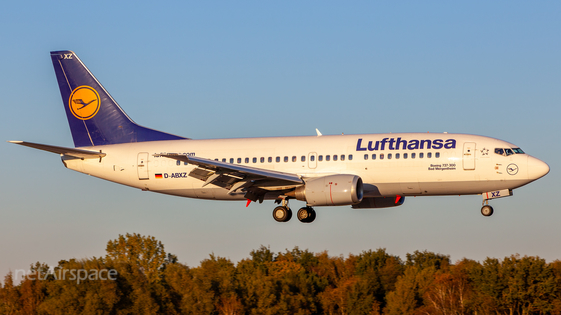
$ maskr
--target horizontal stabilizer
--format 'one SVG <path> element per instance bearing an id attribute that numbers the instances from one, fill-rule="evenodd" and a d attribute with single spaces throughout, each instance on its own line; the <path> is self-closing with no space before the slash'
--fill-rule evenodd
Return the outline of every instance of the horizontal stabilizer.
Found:
<path id="1" fill-rule="evenodd" d="M 86 150 L 70 148 L 49 145 L 20 141 L 8 141 L 8 142 L 25 146 L 58 154 L 63 155 L 86 159 L 101 158 L 106 156 L 106 154 L 101 152 Z"/>

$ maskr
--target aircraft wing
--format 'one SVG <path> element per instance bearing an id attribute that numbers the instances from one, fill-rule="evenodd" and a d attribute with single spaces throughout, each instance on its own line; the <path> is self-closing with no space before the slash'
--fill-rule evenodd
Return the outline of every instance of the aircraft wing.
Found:
<path id="1" fill-rule="evenodd" d="M 276 190 L 272 187 L 281 188 L 289 186 L 293 187 L 305 183 L 298 175 L 294 174 L 235 164 L 217 161 L 200 157 L 177 154 L 169 153 L 171 154 L 156 154 L 153 156 L 159 156 L 173 159 L 199 166 L 190 172 L 189 176 L 195 177 L 205 182 L 203 187 L 211 183 L 218 186 L 229 189 L 231 194 L 240 189 L 249 191 L 257 188 L 263 190 Z"/>
<path id="2" fill-rule="evenodd" d="M 62 155 L 71 156 L 83 159 L 101 158 L 106 156 L 106 154 L 101 152 L 86 150 L 71 148 L 62 147 L 42 144 L 28 142 L 22 141 L 8 141 L 8 142 L 25 146 L 58 154 Z"/>

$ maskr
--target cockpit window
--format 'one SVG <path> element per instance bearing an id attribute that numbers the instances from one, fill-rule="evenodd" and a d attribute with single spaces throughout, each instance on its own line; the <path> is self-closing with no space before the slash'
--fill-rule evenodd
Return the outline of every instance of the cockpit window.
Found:
<path id="1" fill-rule="evenodd" d="M 524 152 L 519 148 L 495 148 L 494 150 L 495 154 L 506 156 L 509 156 L 515 154 L 524 154 Z"/>

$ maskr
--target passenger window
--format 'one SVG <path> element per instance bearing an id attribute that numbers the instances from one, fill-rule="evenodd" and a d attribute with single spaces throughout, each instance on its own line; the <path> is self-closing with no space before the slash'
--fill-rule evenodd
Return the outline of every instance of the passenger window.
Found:
<path id="1" fill-rule="evenodd" d="M 279 163 L 281 159 L 280 156 L 277 156 L 276 158 L 276 162 Z"/>
<path id="2" fill-rule="evenodd" d="M 419 158 L 423 158 L 424 157 L 424 153 L 419 153 Z"/>
<path id="3" fill-rule="evenodd" d="M 318 156 L 318 161 L 321 161 L 319 162 L 323 161 L 323 156 L 321 155 Z"/>
<path id="4" fill-rule="evenodd" d="M 261 163 L 264 163 L 265 162 L 265 158 L 263 157 L 261 157 L 260 160 Z"/>
<path id="5" fill-rule="evenodd" d="M 348 160 L 353 160 L 353 156 L 354 155 L 350 154 L 349 153 Z"/>
<path id="6" fill-rule="evenodd" d="M 411 158 L 414 159 L 415 159 L 416 155 L 416 153 L 411 153 Z"/>
<path id="7" fill-rule="evenodd" d="M 185 160 L 184 165 L 188 165 L 188 162 L 186 161 Z"/>
<path id="8" fill-rule="evenodd" d="M 404 153 L 403 156 L 404 159 L 407 159 L 408 157 L 408 153 Z"/>
<path id="9" fill-rule="evenodd" d="M 384 153 L 380 154 L 380 158 L 381 160 L 384 159 L 384 154 L 382 154 Z"/>
<path id="10" fill-rule="evenodd" d="M 301 162 L 305 162 L 306 158 L 305 156 L 301 156 Z"/>
<path id="11" fill-rule="evenodd" d="M 242 159 L 241 158 L 237 158 L 237 162 L 238 164 L 242 162 Z"/>
<path id="12" fill-rule="evenodd" d="M 227 160 L 228 159 L 224 158 L 223 157 L 222 162 L 226 162 Z"/>
<path id="13" fill-rule="evenodd" d="M 296 156 L 293 156 L 292 158 L 292 162 L 296 162 L 297 159 Z"/>
<path id="14" fill-rule="evenodd" d="M 217 158 L 213 159 L 216 161 L 219 161 L 219 159 Z"/>
<path id="15" fill-rule="evenodd" d="M 436 152 L 435 154 L 435 158 L 439 158 L 440 156 L 440 152 Z"/>
<path id="16" fill-rule="evenodd" d="M 333 161 L 337 161 L 338 159 L 338 155 L 333 155 Z"/>
<path id="17" fill-rule="evenodd" d="M 272 163 L 272 157 L 268 157 L 268 162 L 271 163 Z"/>
<path id="18" fill-rule="evenodd" d="M 325 159 L 326 161 L 330 161 L 330 155 L 326 155 Z"/>
<path id="19" fill-rule="evenodd" d="M 388 155 L 387 153 L 387 158 L 390 159 L 392 159 L 392 155 L 390 152 Z"/>
<path id="20" fill-rule="evenodd" d="M 430 152 L 427 153 L 427 158 L 431 158 L 432 157 L 432 153 Z"/>
<path id="21" fill-rule="evenodd" d="M 180 166 L 181 165 L 181 161 L 179 160 L 177 160 L 176 163 L 177 166 Z"/>
<path id="22" fill-rule="evenodd" d="M 234 162 L 234 158 L 230 158 L 230 163 L 233 164 Z"/>
<path id="23" fill-rule="evenodd" d="M 396 159 L 399 159 L 400 157 L 400 153 L 396 153 L 395 156 Z"/>
<path id="24" fill-rule="evenodd" d="M 249 163 L 249 159 L 247 156 L 245 159 L 245 163 L 248 164 Z"/>
<path id="25" fill-rule="evenodd" d="M 368 160 L 369 155 L 368 154 L 364 154 L 364 160 Z"/>
<path id="26" fill-rule="evenodd" d="M 340 160 L 343 161 L 345 160 L 345 155 L 341 155 L 341 156 Z"/>
<path id="27" fill-rule="evenodd" d="M 315 155 L 311 155 L 310 157 L 310 161 L 313 162 L 315 161 Z"/>
<path id="28" fill-rule="evenodd" d="M 376 160 L 376 154 L 372 154 L 372 160 Z"/>
<path id="29" fill-rule="evenodd" d="M 288 156 L 285 156 L 284 158 L 284 162 L 288 162 L 289 160 Z"/>

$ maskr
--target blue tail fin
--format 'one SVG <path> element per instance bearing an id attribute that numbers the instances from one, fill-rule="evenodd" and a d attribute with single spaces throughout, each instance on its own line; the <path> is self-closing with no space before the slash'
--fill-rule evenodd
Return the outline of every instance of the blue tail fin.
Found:
<path id="1" fill-rule="evenodd" d="M 73 51 L 53 51 L 51 56 L 75 146 L 78 147 L 137 142 L 164 140 L 188 139 L 182 137 L 139 126 L 130 119 L 77 56 Z"/>

